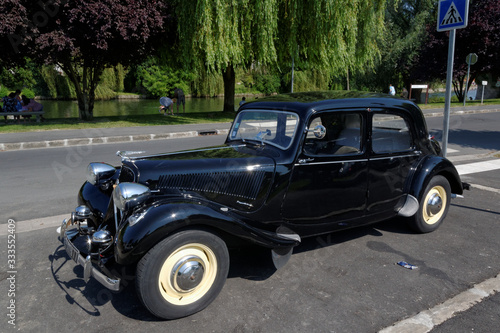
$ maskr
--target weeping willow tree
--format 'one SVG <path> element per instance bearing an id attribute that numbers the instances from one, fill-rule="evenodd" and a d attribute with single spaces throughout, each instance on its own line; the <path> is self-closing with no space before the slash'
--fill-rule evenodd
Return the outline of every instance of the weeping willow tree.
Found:
<path id="1" fill-rule="evenodd" d="M 275 66 L 279 68 L 289 68 L 293 58 L 321 70 L 333 73 L 361 72 L 365 69 L 373 67 L 375 60 L 379 55 L 375 36 L 383 31 L 384 15 L 386 0 L 195 0 L 197 1 L 174 0 L 178 22 L 178 38 L 175 47 L 180 52 L 179 56 L 187 66 L 192 66 L 195 70 L 219 73 L 223 75 L 224 87 L 224 111 L 234 111 L 235 68 L 249 69 L 253 65 Z"/>

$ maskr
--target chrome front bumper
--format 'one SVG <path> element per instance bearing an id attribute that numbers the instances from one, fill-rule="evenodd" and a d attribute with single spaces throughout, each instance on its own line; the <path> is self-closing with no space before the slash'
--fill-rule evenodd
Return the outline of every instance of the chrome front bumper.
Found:
<path id="1" fill-rule="evenodd" d="M 71 220 L 65 219 L 62 224 L 61 229 L 61 235 L 64 246 L 67 253 L 76 263 L 82 265 L 84 269 L 84 280 L 87 282 L 90 277 L 92 276 L 100 283 L 105 287 L 113 291 L 119 291 L 120 287 L 120 279 L 114 278 L 110 278 L 94 267 L 91 261 L 91 256 L 84 257 L 77 248 L 72 242 L 72 239 L 78 235 L 78 233 L 71 230 L 67 230 L 68 226 L 73 224 Z"/>

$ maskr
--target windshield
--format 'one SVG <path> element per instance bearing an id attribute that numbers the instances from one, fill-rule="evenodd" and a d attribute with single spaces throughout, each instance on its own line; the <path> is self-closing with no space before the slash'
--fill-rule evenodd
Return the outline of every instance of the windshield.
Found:
<path id="1" fill-rule="evenodd" d="M 255 110 L 244 110 L 238 114 L 233 124 L 229 137 L 230 140 L 248 140 L 257 141 L 263 144 L 270 144 L 283 149 L 287 149 L 291 144 L 297 130 L 299 119 L 297 115 L 293 113 L 287 112 L 259 111 Z"/>

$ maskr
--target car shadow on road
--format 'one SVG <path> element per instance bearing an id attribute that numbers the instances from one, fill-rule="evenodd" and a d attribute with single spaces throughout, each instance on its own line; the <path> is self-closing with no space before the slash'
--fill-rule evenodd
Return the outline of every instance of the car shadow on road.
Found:
<path id="1" fill-rule="evenodd" d="M 142 305 L 135 292 L 134 278 L 128 270 L 123 270 L 120 275 L 123 287 L 119 292 L 114 292 L 107 289 L 94 279 L 90 278 L 86 283 L 83 278 L 83 267 L 77 264 L 70 258 L 61 243 L 48 258 L 51 263 L 51 272 L 55 282 L 64 293 L 68 305 L 79 307 L 82 311 L 90 316 L 101 316 L 102 312 L 109 304 L 121 314 L 130 318 L 145 321 L 162 321 L 150 314 Z M 73 267 L 69 271 L 68 266 Z"/>
<path id="2" fill-rule="evenodd" d="M 120 292 L 112 292 L 91 277 L 87 283 L 83 278 L 83 267 L 75 263 L 67 254 L 61 243 L 49 257 L 52 275 L 56 283 L 65 294 L 66 301 L 69 305 L 78 307 L 89 316 L 100 316 L 110 305 L 119 313 L 129 318 L 149 322 L 162 321 L 151 314 L 142 305 L 136 294 L 134 272 L 127 270 L 117 272 L 124 286 Z M 270 249 L 250 245 L 245 247 L 230 249 L 230 266 L 228 278 L 240 278 L 252 281 L 263 281 L 270 278 L 277 271 L 272 262 Z M 381 231 L 405 234 L 412 233 L 404 223 L 398 223 L 398 219 L 391 220 L 367 226 L 340 231 L 324 235 L 306 238 L 302 240 L 301 244 L 294 249 L 294 254 L 313 251 L 326 247 L 351 241 L 368 235 L 377 236 L 384 235 Z"/>
<path id="3" fill-rule="evenodd" d="M 476 131 L 460 129 L 460 130 L 454 129 L 456 130 L 450 130 L 449 134 L 448 143 L 458 145 L 463 147 L 480 149 L 495 150 L 500 150 L 500 142 L 498 139 L 498 131 Z M 430 134 L 435 137 L 438 141 L 442 142 L 442 130 L 434 129 L 429 131 Z"/>
<path id="4" fill-rule="evenodd" d="M 294 253 L 299 253 L 318 249 L 334 245 L 345 243 L 368 235 L 375 236 L 383 236 L 382 231 L 400 234 L 413 234 L 414 232 L 410 229 L 402 218 L 395 218 L 372 224 L 365 226 L 352 228 L 313 237 L 303 239 L 302 243 L 294 249 Z"/>
<path id="5" fill-rule="evenodd" d="M 495 211 L 490 209 L 483 209 L 475 207 L 465 206 L 466 205 L 451 204 L 451 206 L 453 206 L 475 211 L 492 214 L 499 215 L 500 215 L 500 213 L 499 211 Z"/>
<path id="6" fill-rule="evenodd" d="M 354 228 L 302 239 L 301 243 L 293 249 L 293 254 L 311 252 L 323 248 L 348 242 L 368 235 L 375 236 L 383 236 L 382 231 L 391 233 L 406 234 L 412 234 L 414 233 L 400 217 L 389 220 L 361 227 Z M 262 281 L 268 279 L 277 271 L 272 261 L 271 254 L 271 250 L 256 246 L 249 246 L 237 249 L 232 249 L 230 253 L 230 269 L 228 278 L 241 278 L 254 281 Z"/>

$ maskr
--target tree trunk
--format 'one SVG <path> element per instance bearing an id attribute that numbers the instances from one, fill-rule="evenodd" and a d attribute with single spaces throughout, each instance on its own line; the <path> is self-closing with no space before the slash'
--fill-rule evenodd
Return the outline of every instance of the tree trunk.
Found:
<path id="1" fill-rule="evenodd" d="M 78 96 L 79 118 L 82 120 L 89 121 L 93 119 L 93 111 L 95 92 L 87 94 L 83 92 L 82 96 Z"/>
<path id="2" fill-rule="evenodd" d="M 465 94 L 465 86 L 464 82 L 465 78 L 465 74 L 464 76 L 459 76 L 457 79 L 452 82 L 453 83 L 454 91 L 460 103 L 462 103 L 466 97 Z"/>
<path id="3" fill-rule="evenodd" d="M 223 76 L 224 88 L 224 105 L 223 112 L 234 112 L 235 110 L 234 106 L 235 84 L 235 73 L 232 63 L 222 72 Z"/>
<path id="4" fill-rule="evenodd" d="M 73 64 L 69 61 L 60 64 L 63 70 L 68 76 L 68 77 L 74 86 L 77 97 L 79 112 L 79 119 L 86 121 L 89 121 L 93 119 L 93 112 L 95 97 L 95 91 L 100 77 L 104 69 L 97 64 L 93 64 L 90 66 L 84 64 L 81 70 L 82 75 L 79 74 L 79 70 L 73 66 Z"/>

